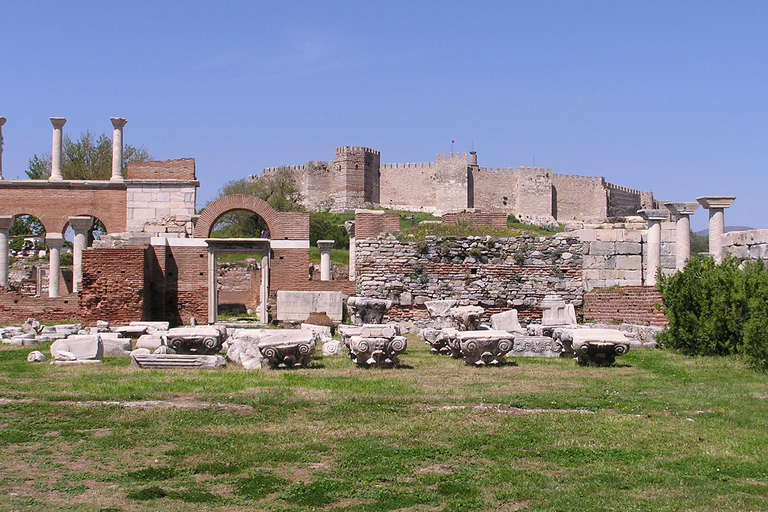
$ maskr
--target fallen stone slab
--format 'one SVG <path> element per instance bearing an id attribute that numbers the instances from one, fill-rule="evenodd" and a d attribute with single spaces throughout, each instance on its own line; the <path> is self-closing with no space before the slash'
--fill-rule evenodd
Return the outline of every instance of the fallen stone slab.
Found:
<path id="1" fill-rule="evenodd" d="M 331 340 L 332 338 L 331 328 L 328 326 L 316 325 L 312 324 L 302 323 L 300 328 L 304 330 L 308 330 L 314 332 L 320 340 L 324 341 Z"/>
<path id="2" fill-rule="evenodd" d="M 129 325 L 127 326 L 119 326 L 114 329 L 114 332 L 120 333 L 122 336 L 132 338 L 138 338 L 143 335 L 147 333 L 149 327 L 145 326 L 138 326 Z"/>
<path id="3" fill-rule="evenodd" d="M 160 331 L 164 332 L 168 330 L 170 326 L 169 322 L 163 321 L 132 321 L 129 325 L 134 327 L 143 326 L 147 328 L 147 334 L 155 331 Z"/>
<path id="4" fill-rule="evenodd" d="M 462 306 L 451 309 L 449 312 L 452 318 L 457 322 L 459 330 L 468 331 L 472 331 L 477 330 L 485 310 L 479 306 Z"/>
<path id="5" fill-rule="evenodd" d="M 164 336 L 157 334 L 146 334 L 139 337 L 136 343 L 136 349 L 145 348 L 151 350 L 153 350 L 164 344 Z"/>
<path id="6" fill-rule="evenodd" d="M 229 338 L 228 342 L 229 346 L 226 355 L 227 359 L 242 366 L 246 369 L 251 370 L 262 369 L 264 358 L 259 349 L 258 344 L 262 334 L 266 330 L 260 329 L 235 329 Z"/>
<path id="7" fill-rule="evenodd" d="M 114 337 L 102 337 L 103 351 L 103 356 L 125 356 L 129 355 L 132 349 L 132 343 L 130 338 Z"/>
<path id="8" fill-rule="evenodd" d="M 518 312 L 515 308 L 510 310 L 490 316 L 491 326 L 492 330 L 501 330 L 509 332 L 522 333 L 527 332 L 520 324 L 518 318 Z"/>
<path id="9" fill-rule="evenodd" d="M 131 352 L 131 365 L 144 369 L 220 369 L 226 367 L 226 361 L 223 356 L 215 355 L 172 354 L 149 354 L 137 351 Z"/>
<path id="10" fill-rule="evenodd" d="M 512 350 L 505 355 L 508 357 L 560 357 L 564 352 L 562 342 L 546 336 L 538 336 L 514 335 L 514 344 Z"/>
<path id="11" fill-rule="evenodd" d="M 341 322 L 343 314 L 344 295 L 340 292 L 318 291 L 294 291 L 278 290 L 277 295 L 277 320 L 288 322 L 304 322 L 312 312 L 325 312 L 332 321 L 337 324 Z"/>
<path id="12" fill-rule="evenodd" d="M 68 354 L 75 354 L 75 360 L 100 360 L 103 355 L 103 343 L 101 339 L 98 335 L 74 335 L 64 339 L 58 340 L 53 343 L 50 348 L 51 354 L 54 360 L 60 359 L 65 360 L 71 360 Z M 68 355 L 59 357 L 60 352 Z"/>

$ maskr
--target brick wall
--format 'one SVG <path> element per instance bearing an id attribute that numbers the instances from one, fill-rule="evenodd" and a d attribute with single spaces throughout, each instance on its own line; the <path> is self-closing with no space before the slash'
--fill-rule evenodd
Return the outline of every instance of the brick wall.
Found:
<path id="1" fill-rule="evenodd" d="M 668 324 L 663 312 L 661 293 L 653 287 L 635 286 L 596 289 L 584 293 L 584 321 L 611 324 L 629 323 L 641 325 L 664 326 Z"/>
<path id="2" fill-rule="evenodd" d="M 208 322 L 208 256 L 206 247 L 167 246 L 164 278 L 165 294 L 165 319 L 174 324 L 188 324 L 193 317 L 200 323 Z"/>
<path id="3" fill-rule="evenodd" d="M 358 210 L 355 214 L 355 237 L 359 239 L 375 238 L 382 233 L 392 233 L 400 230 L 400 220 L 398 214 L 385 213 L 381 211 L 363 210 Z"/>
<path id="4" fill-rule="evenodd" d="M 160 161 L 138 162 L 127 162 L 126 179 L 131 180 L 173 180 L 192 181 L 196 180 L 195 169 L 195 160 L 192 158 Z"/>
<path id="5" fill-rule="evenodd" d="M 131 247 L 103 249 L 89 249 L 83 252 L 83 274 L 79 316 L 85 324 L 93 324 L 98 320 L 106 320 L 112 323 L 124 323 L 148 319 L 151 301 L 147 293 L 151 261 L 147 256 L 148 246 Z"/>
<path id="6" fill-rule="evenodd" d="M 23 296 L 17 292 L 0 288 L 0 323 L 9 324 L 21 324 L 29 318 L 35 318 L 42 322 L 80 322 L 79 295 L 56 298 Z"/>

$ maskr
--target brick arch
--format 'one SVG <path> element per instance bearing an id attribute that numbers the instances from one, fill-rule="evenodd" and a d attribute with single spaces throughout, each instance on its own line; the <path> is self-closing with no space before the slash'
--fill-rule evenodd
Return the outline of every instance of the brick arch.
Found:
<path id="1" fill-rule="evenodd" d="M 252 212 L 262 218 L 266 224 L 272 239 L 281 239 L 285 238 L 279 216 L 280 214 L 264 201 L 254 196 L 237 194 L 226 196 L 208 205 L 202 212 L 195 225 L 194 238 L 209 238 L 213 227 L 216 221 L 225 214 L 235 210 L 243 210 Z"/>

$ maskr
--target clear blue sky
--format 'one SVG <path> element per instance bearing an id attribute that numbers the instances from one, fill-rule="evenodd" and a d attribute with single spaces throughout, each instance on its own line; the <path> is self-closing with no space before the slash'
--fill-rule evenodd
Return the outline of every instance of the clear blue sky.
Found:
<path id="1" fill-rule="evenodd" d="M 65 132 L 74 137 L 86 130 L 111 133 L 110 116 L 126 117 L 125 143 L 145 146 L 156 159 L 195 157 L 201 186 L 197 206 L 203 206 L 227 180 L 243 178 L 266 167 L 332 159 L 335 146 L 362 145 L 381 150 L 383 163 L 433 161 L 437 152 L 461 151 L 477 150 L 480 166 L 509 167 L 537 164 L 558 173 L 603 176 L 612 183 L 653 192 L 659 200 L 692 201 L 700 195 L 737 195 L 736 203 L 726 212 L 726 224 L 768 228 L 768 217 L 763 199 L 768 183 L 768 7 L 767 1 L 535 1 L 291 2 L 63 2 L 5 1 L 0 9 L 0 115 L 5 116 L 4 177 L 22 179 L 30 156 L 51 150 L 51 116 L 67 117 Z M 693 218 L 694 230 L 706 227 L 706 212 L 701 208 Z"/>

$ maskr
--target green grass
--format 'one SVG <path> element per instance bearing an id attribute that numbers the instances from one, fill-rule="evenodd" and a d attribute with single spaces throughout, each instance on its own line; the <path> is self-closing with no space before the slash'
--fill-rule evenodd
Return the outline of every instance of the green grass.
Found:
<path id="1" fill-rule="evenodd" d="M 345 249 L 331 249 L 331 264 L 337 266 L 349 266 L 349 250 Z M 316 263 L 320 263 L 320 252 L 319 247 L 315 246 L 309 248 L 309 254 L 310 262 Z"/>
<path id="2" fill-rule="evenodd" d="M 358 369 L 345 357 L 316 357 L 308 370 L 247 372 L 233 365 L 221 371 L 143 371 L 130 367 L 128 358 L 107 358 L 101 365 L 65 366 L 26 363 L 27 348 L 0 345 L 0 509 L 53 511 L 156 510 L 188 511 L 295 510 L 405 511 L 428 510 L 768 510 L 768 442 L 768 377 L 731 358 L 689 358 L 665 351 L 631 351 L 610 368 L 582 368 L 565 359 L 518 359 L 500 368 L 470 368 L 451 358 L 432 355 L 416 337 L 409 337 L 409 347 L 397 369 Z M 124 402 L 167 401 L 177 406 L 125 407 Z"/>

